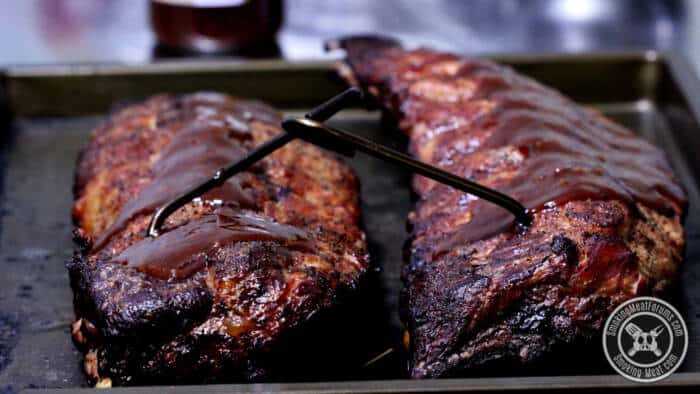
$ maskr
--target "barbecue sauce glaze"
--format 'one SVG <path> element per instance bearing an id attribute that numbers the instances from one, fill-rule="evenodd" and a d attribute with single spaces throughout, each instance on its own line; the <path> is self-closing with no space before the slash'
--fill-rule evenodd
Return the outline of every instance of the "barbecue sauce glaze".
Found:
<path id="1" fill-rule="evenodd" d="M 291 249 L 310 250 L 311 246 L 305 231 L 293 226 L 277 223 L 264 216 L 252 213 L 238 213 L 229 208 L 218 208 L 213 215 L 208 215 L 178 227 L 155 238 L 146 238 L 122 251 L 114 260 L 136 268 L 149 275 L 162 279 L 174 278 L 181 279 L 188 277 L 205 267 L 205 260 L 197 254 L 205 253 L 214 246 L 235 242 L 254 241 L 276 241 Z"/>
<path id="2" fill-rule="evenodd" d="M 246 154 L 245 142 L 252 139 L 250 122 L 257 121 L 277 127 L 281 118 L 269 108 L 250 102 L 233 101 L 216 95 L 207 95 L 202 102 L 192 99 L 183 102 L 179 110 L 186 119 L 182 122 L 183 128 L 176 133 L 151 168 L 152 178 L 142 191 L 123 206 L 118 217 L 96 242 L 92 252 L 98 251 L 108 244 L 111 238 L 124 229 L 133 218 L 142 215 L 149 215 L 162 205 L 212 176 L 214 172 Z M 296 249 L 310 249 L 309 241 L 305 232 L 297 227 L 277 223 L 267 217 L 250 212 L 243 213 L 240 209 L 256 210 L 255 198 L 248 192 L 241 177 L 233 177 L 221 186 L 206 193 L 201 197 L 202 202 L 218 207 L 212 215 L 207 215 L 170 230 L 155 238 L 145 238 L 128 247 L 116 256 L 114 260 L 140 270 L 151 276 L 163 279 L 173 278 L 180 279 L 187 278 L 203 268 L 205 260 L 198 254 L 205 253 L 213 247 L 233 242 L 252 241 L 275 241 Z"/>
<path id="3" fill-rule="evenodd" d="M 427 124 L 428 132 L 414 139 L 414 151 L 420 151 L 416 145 L 434 143 L 431 157 L 420 157 L 450 171 L 478 181 L 486 176 L 491 177 L 488 185 L 519 200 L 532 214 L 579 200 L 619 200 L 631 206 L 640 203 L 662 214 L 671 215 L 682 212 L 686 204 L 684 191 L 672 171 L 662 151 L 630 131 L 567 99 L 556 92 L 493 63 L 461 59 L 453 55 L 437 54 L 420 63 L 419 56 L 407 56 L 399 77 L 391 80 L 391 91 L 408 92 L 401 107 L 404 125 Z M 440 253 L 508 231 L 516 232 L 512 216 L 507 210 L 480 199 L 474 199 L 468 202 L 472 218 L 436 245 L 435 252 Z M 500 163 L 504 170 L 513 173 L 499 179 L 481 168 L 489 164 L 475 165 L 474 156 L 478 152 L 513 146 L 522 159 L 512 163 Z"/>

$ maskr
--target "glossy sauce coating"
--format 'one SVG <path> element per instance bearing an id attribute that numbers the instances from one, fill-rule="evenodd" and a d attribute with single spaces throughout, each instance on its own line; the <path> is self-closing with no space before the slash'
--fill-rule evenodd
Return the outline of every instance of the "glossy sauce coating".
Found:
<path id="1" fill-rule="evenodd" d="M 674 175 L 662 151 L 628 130 L 609 121 L 591 110 L 575 105 L 556 92 L 488 62 L 466 61 L 452 55 L 431 53 L 419 51 L 413 56 L 421 61 L 407 61 L 400 74 L 404 78 L 392 80 L 398 86 L 406 86 L 406 97 L 401 109 L 407 112 L 406 122 L 420 122 L 429 130 L 414 140 L 412 146 L 420 154 L 420 144 L 428 144 L 436 150 L 422 159 L 433 162 L 458 174 L 486 182 L 490 186 L 517 199 L 532 213 L 580 200 L 619 200 L 631 205 L 641 203 L 665 215 L 671 215 L 684 209 L 686 203 L 684 192 Z M 472 219 L 436 246 L 436 253 L 448 251 L 459 245 L 491 237 L 509 229 L 516 230 L 511 215 L 503 209 L 480 199 L 473 199 L 468 203 Z M 491 177 L 488 169 L 474 167 L 474 156 L 489 155 L 501 148 L 508 148 L 503 153 L 503 162 L 498 164 L 510 175 Z M 430 76 L 418 81 L 420 75 Z"/>
<path id="2" fill-rule="evenodd" d="M 225 112 L 213 110 L 205 106 L 199 106 L 196 100 L 185 103 L 191 105 L 184 112 L 196 118 L 175 135 L 151 168 L 154 177 L 140 193 L 125 204 L 116 220 L 96 242 L 93 251 L 99 251 L 137 215 L 150 215 L 160 206 L 212 176 L 214 172 L 243 156 L 247 150 L 243 143 L 251 138 L 248 122 L 255 120 L 275 125 L 279 122 L 280 116 L 250 102 L 236 102 Z M 195 258 L 197 254 L 206 252 L 213 247 L 232 242 L 268 240 L 280 242 L 299 247 L 303 244 L 308 248 L 310 244 L 303 230 L 277 223 L 255 213 L 235 213 L 230 207 L 256 210 L 256 202 L 237 176 L 228 180 L 225 184 L 210 191 L 200 197 L 201 202 L 218 207 L 213 215 L 208 215 L 171 230 L 156 238 L 146 238 L 122 251 L 114 260 L 135 267 L 143 272 L 160 279 L 185 279 L 204 267 L 205 259 Z"/>
<path id="3" fill-rule="evenodd" d="M 227 208 L 221 208 L 216 210 L 214 215 L 208 215 L 183 225 L 156 238 L 147 238 L 131 246 L 120 253 L 114 260 L 133 267 L 143 272 L 161 279 L 183 279 L 204 268 L 206 259 L 194 258 L 198 253 L 207 253 L 214 247 L 232 242 L 255 241 L 277 241 L 292 249 L 311 250 L 312 245 L 305 231 L 296 227 L 277 223 L 263 216 L 251 213 L 239 213 Z"/>
<path id="4" fill-rule="evenodd" d="M 638 202 L 666 214 L 673 214 L 675 207 L 685 206 L 684 193 L 667 163 L 663 152 L 627 130 L 608 122 L 590 122 L 591 114 L 582 108 L 568 111 L 556 97 L 550 98 L 542 94 L 530 97 L 508 83 L 497 89 L 485 87 L 475 91 L 472 100 L 493 100 L 497 107 L 488 114 L 472 123 L 472 127 L 483 130 L 485 137 L 479 149 L 491 149 L 508 145 L 515 148 L 522 159 L 516 175 L 505 181 L 496 181 L 491 186 L 519 200 L 531 213 L 563 205 L 570 201 L 616 199 L 632 205 Z M 476 200 L 472 206 L 473 220 L 452 237 L 439 246 L 438 250 L 449 250 L 455 245 L 486 238 L 502 232 L 512 225 L 510 214 L 502 209 L 482 200 Z M 480 88 L 490 82 L 477 76 L 474 80 Z M 450 144 L 449 136 L 439 141 L 444 144 Z"/>
<path id="5" fill-rule="evenodd" d="M 107 244 L 111 237 L 120 231 L 137 215 L 150 214 L 162 205 L 212 176 L 214 172 L 244 155 L 246 151 L 241 142 L 250 139 L 250 129 L 247 123 L 254 119 L 276 125 L 280 120 L 278 116 L 250 103 L 235 103 L 226 114 L 203 107 L 197 107 L 197 101 L 190 101 L 191 108 L 185 111 L 194 113 L 196 120 L 178 133 L 160 155 L 160 159 L 152 166 L 153 179 L 136 197 L 129 200 L 122 208 L 118 218 L 101 236 L 96 242 L 93 250 L 98 251 Z M 238 179 L 234 177 L 221 186 L 204 194 L 201 199 L 219 204 L 232 205 L 248 208 L 255 208 L 255 202 Z"/>

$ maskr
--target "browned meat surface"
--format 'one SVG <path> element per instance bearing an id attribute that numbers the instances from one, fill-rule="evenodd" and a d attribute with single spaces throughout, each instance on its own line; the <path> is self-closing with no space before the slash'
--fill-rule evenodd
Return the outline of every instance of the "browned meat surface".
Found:
<path id="1" fill-rule="evenodd" d="M 85 368 L 89 378 L 115 384 L 193 382 L 222 376 L 226 380 L 259 378 L 269 372 L 266 364 L 280 338 L 303 329 L 309 319 L 337 303 L 346 292 L 353 290 L 369 264 L 364 235 L 359 226 L 358 182 L 349 168 L 333 157 L 306 143 L 294 142 L 169 217 L 159 238 L 143 239 L 153 209 L 216 170 L 279 132 L 280 115 L 266 105 L 211 93 L 202 93 L 178 97 L 158 96 L 115 113 L 94 132 L 80 158 L 76 175 L 74 217 L 77 226 L 76 241 L 81 248 L 68 264 L 77 317 L 72 335 L 86 353 Z"/>
<path id="2" fill-rule="evenodd" d="M 631 297 L 662 292 L 676 280 L 684 249 L 683 217 L 686 203 L 684 193 L 660 150 L 596 112 L 580 106 L 555 91 L 497 64 L 424 49 L 404 50 L 394 41 L 372 38 L 355 38 L 336 43 L 347 51 L 349 67 L 339 70 L 350 80 L 361 85 L 399 121 L 399 127 L 410 136 L 409 152 L 419 159 L 515 196 L 533 212 L 533 224 L 524 230 L 515 227 L 507 212 L 478 199 L 421 177 L 414 178 L 414 189 L 420 199 L 409 218 L 413 228 L 410 258 L 404 268 L 404 321 L 410 334 L 411 375 L 417 378 L 455 376 L 474 368 L 528 363 L 556 350 L 593 340 L 597 345 L 601 326 L 614 307 Z"/>

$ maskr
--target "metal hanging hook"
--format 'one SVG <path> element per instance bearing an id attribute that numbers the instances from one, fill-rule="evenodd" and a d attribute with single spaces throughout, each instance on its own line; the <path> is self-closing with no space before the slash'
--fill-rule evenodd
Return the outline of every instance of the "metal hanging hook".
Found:
<path id="1" fill-rule="evenodd" d="M 299 118 L 287 118 L 282 124 L 284 129 L 289 133 L 307 142 L 321 146 L 342 154 L 350 148 L 357 150 L 386 161 L 405 167 L 413 172 L 473 195 L 498 205 L 510 211 L 515 217 L 518 224 L 526 226 L 530 224 L 531 219 L 526 208 L 515 199 L 503 193 L 423 162 L 416 160 L 405 154 L 354 134 L 330 127 L 314 120 Z"/>
<path id="2" fill-rule="evenodd" d="M 147 229 L 147 237 L 157 237 L 162 226 L 166 219 L 178 209 L 208 191 L 221 185 L 234 175 L 247 169 L 258 161 L 285 145 L 296 137 L 284 131 L 273 138 L 250 151 L 243 157 L 232 163 L 228 166 L 215 172 L 211 178 L 193 187 L 157 209 L 152 216 Z M 360 102 L 362 98 L 361 90 L 351 87 L 318 106 L 305 115 L 308 118 L 320 121 L 325 121 L 339 111 Z"/>
<path id="3" fill-rule="evenodd" d="M 147 229 L 147 236 L 157 237 L 161 227 L 169 215 L 184 205 L 213 188 L 220 186 L 235 174 L 244 171 L 256 162 L 297 138 L 307 142 L 350 157 L 358 150 L 375 157 L 407 168 L 413 172 L 458 189 L 498 205 L 511 212 L 520 226 L 529 226 L 531 218 L 526 208 L 515 199 L 505 194 L 423 162 L 416 160 L 405 154 L 354 134 L 328 126 L 322 123 L 344 108 L 359 103 L 362 97 L 361 91 L 353 87 L 334 97 L 313 109 L 302 118 L 287 118 L 282 123 L 283 132 L 270 140 L 252 150 L 246 155 L 225 168 L 220 169 L 210 179 L 196 186 L 157 209 L 153 215 Z"/>

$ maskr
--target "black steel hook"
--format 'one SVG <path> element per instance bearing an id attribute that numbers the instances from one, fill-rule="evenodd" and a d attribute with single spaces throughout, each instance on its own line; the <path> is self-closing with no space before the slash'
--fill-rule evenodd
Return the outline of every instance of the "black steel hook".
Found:
<path id="1" fill-rule="evenodd" d="M 526 208 L 512 197 L 429 164 L 416 160 L 405 154 L 354 134 L 330 127 L 314 120 L 299 118 L 288 118 L 283 121 L 282 126 L 288 133 L 309 143 L 321 145 L 340 154 L 352 148 L 381 159 L 408 168 L 413 172 L 437 181 L 496 204 L 510 211 L 515 217 L 518 223 L 525 226 L 529 225 L 531 220 Z"/>
<path id="2" fill-rule="evenodd" d="M 213 188 L 220 186 L 227 180 L 238 173 L 244 171 L 258 161 L 285 145 L 296 137 L 284 131 L 273 138 L 250 151 L 243 157 L 226 167 L 219 170 L 209 179 L 178 196 L 156 210 L 151 218 L 147 230 L 147 237 L 157 237 L 161 227 L 167 218 L 178 209 Z M 318 106 L 305 115 L 307 118 L 322 121 L 326 120 L 341 110 L 360 102 L 362 98 L 362 93 L 358 88 L 352 87 Z"/>
<path id="3" fill-rule="evenodd" d="M 508 210 L 514 215 L 519 225 L 526 226 L 530 224 L 531 219 L 526 208 L 516 200 L 507 195 L 423 162 L 418 161 L 405 154 L 353 134 L 327 126 L 323 122 L 341 110 L 359 102 L 362 97 L 361 91 L 353 87 L 334 97 L 307 113 L 304 118 L 287 118 L 282 123 L 283 132 L 272 139 L 250 151 L 247 155 L 228 166 L 219 170 L 208 180 L 196 186 L 157 209 L 153 215 L 147 229 L 147 236 L 156 237 L 167 217 L 181 207 L 212 188 L 220 186 L 232 176 L 247 169 L 256 162 L 297 138 L 347 156 L 353 156 L 356 149 L 370 155 L 405 167 L 416 173 L 487 200 Z"/>

